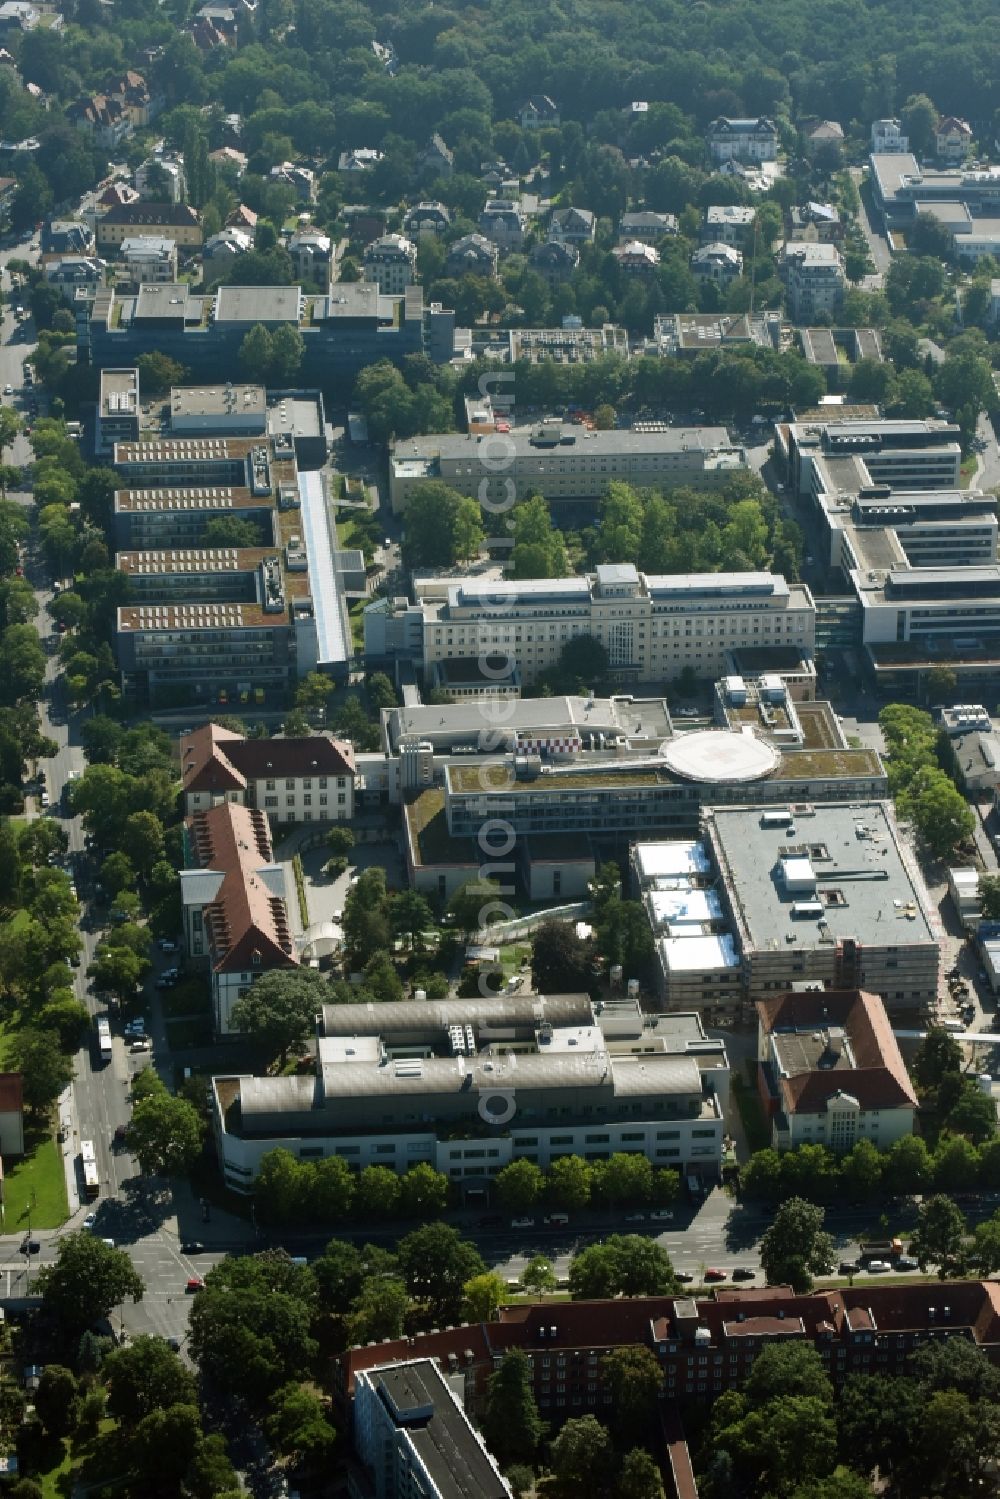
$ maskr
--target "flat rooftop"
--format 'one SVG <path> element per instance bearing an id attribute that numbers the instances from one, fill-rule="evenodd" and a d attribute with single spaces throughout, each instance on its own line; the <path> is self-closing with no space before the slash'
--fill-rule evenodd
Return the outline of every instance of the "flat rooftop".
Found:
<path id="1" fill-rule="evenodd" d="M 584 427 L 557 422 L 514 429 L 502 439 L 507 456 L 516 459 L 547 457 L 591 459 L 670 453 L 708 452 L 733 446 L 727 428 L 720 426 L 667 427 L 655 432 L 639 432 L 627 430 L 592 431 Z M 397 443 L 391 455 L 391 462 L 426 462 L 436 457 L 444 461 L 482 458 L 495 463 L 499 450 L 496 436 L 481 437 L 474 434 L 434 434 L 411 438 Z"/>
<path id="2" fill-rule="evenodd" d="M 258 604 L 228 603 L 194 604 L 171 604 L 128 605 L 118 608 L 118 632 L 217 631 L 266 627 L 279 628 L 288 626 L 288 610 L 267 612 Z"/>
<path id="3" fill-rule="evenodd" d="M 735 909 L 741 915 L 751 949 L 781 949 L 788 941 L 800 949 L 817 949 L 847 937 L 878 948 L 936 943 L 939 937 L 929 918 L 930 901 L 911 854 L 900 839 L 889 804 L 878 800 L 861 803 L 811 804 L 810 815 L 797 815 L 791 827 L 764 826 L 763 807 L 714 808 L 707 814 L 708 832 Z M 796 881 L 796 888 L 788 888 L 781 866 L 783 854 L 805 862 L 815 880 Z"/>
<path id="4" fill-rule="evenodd" d="M 101 370 L 100 381 L 100 414 L 103 419 L 137 414 L 139 397 L 138 370 L 134 368 L 107 369 Z"/>
<path id="5" fill-rule="evenodd" d="M 155 550 L 133 550 L 116 553 L 116 567 L 118 571 L 135 576 L 235 574 L 252 572 L 267 558 L 276 556 L 276 548 L 178 548 Z"/>
<path id="6" fill-rule="evenodd" d="M 131 488 L 116 491 L 114 504 L 115 512 L 140 512 L 231 511 L 249 509 L 274 510 L 274 494 L 255 495 L 247 488 L 232 486 L 193 486 L 191 487 Z"/>
<path id="7" fill-rule="evenodd" d="M 819 1070 L 826 1072 L 842 1071 L 853 1072 L 856 1064 L 847 1034 L 841 1031 L 839 1048 L 829 1045 L 827 1032 L 813 1027 L 796 1030 L 773 1031 L 772 1038 L 778 1062 L 783 1072 L 792 1077 Z"/>
<path id="8" fill-rule="evenodd" d="M 509 1490 L 433 1360 L 425 1359 L 376 1369 L 369 1375 L 380 1398 L 398 1428 L 403 1430 L 442 1499 L 506 1499 Z"/>
<path id="9" fill-rule="evenodd" d="M 215 299 L 214 315 L 216 323 L 227 322 L 257 324 L 289 323 L 298 324 L 302 306 L 302 291 L 300 286 L 246 286 L 224 285 L 218 288 Z"/>
<path id="10" fill-rule="evenodd" d="M 220 385 L 171 387 L 169 404 L 171 418 L 198 417 L 214 418 L 259 416 L 263 424 L 266 407 L 266 395 L 263 385 L 235 384 Z"/>
<path id="11" fill-rule="evenodd" d="M 438 706 L 403 706 L 388 711 L 388 726 L 393 745 L 406 736 L 434 741 L 443 737 L 476 739 L 484 733 L 535 735 L 573 731 L 583 735 L 601 732 L 655 738 L 669 734 L 668 710 L 663 699 L 592 698 L 574 695 L 545 698 L 506 699 L 499 705 L 467 700 Z"/>

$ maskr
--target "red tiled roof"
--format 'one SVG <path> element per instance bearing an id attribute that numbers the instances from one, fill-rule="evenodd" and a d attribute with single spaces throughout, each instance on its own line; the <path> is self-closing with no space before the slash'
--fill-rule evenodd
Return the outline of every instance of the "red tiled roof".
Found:
<path id="1" fill-rule="evenodd" d="M 815 1113 L 824 1110 L 830 1097 L 840 1091 L 857 1098 L 861 1108 L 917 1108 L 917 1099 L 882 1001 L 876 996 L 860 990 L 829 991 L 810 990 L 788 993 L 756 1002 L 760 1026 L 766 1034 L 783 1029 L 823 1029 L 830 1026 L 840 1027 L 846 1032 L 856 1064 L 854 1068 L 816 1069 L 779 1079 L 783 1106 L 787 1113 Z"/>
<path id="2" fill-rule="evenodd" d="M 227 801 L 188 820 L 192 848 L 200 868 L 223 873 L 223 880 L 214 899 L 205 908 L 205 923 L 209 936 L 214 971 L 265 970 L 296 964 L 285 902 L 269 890 L 260 872 L 261 866 L 272 863 L 273 856 L 266 815 L 261 811 Z"/>
<path id="3" fill-rule="evenodd" d="M 316 776 L 355 776 L 356 770 L 353 746 L 326 734 L 301 738 L 247 739 L 214 723 L 202 727 L 181 739 L 180 746 L 182 779 L 185 793 L 207 791 L 221 794 L 229 790 L 244 790 L 249 780 L 274 778 Z"/>

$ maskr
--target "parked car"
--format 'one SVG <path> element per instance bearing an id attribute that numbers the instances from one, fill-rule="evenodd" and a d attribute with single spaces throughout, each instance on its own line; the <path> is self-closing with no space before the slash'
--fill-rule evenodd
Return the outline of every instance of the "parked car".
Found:
<path id="1" fill-rule="evenodd" d="M 665 1208 L 655 1208 L 650 1212 L 649 1216 L 652 1221 L 659 1222 L 672 1221 L 674 1217 L 673 1211 Z"/>
<path id="2" fill-rule="evenodd" d="M 568 1225 L 569 1221 L 568 1213 L 558 1211 L 546 1215 L 543 1220 L 544 1225 L 548 1227 L 560 1227 Z"/>
<path id="3" fill-rule="evenodd" d="M 23 1255 L 36 1255 L 40 1252 L 41 1246 L 40 1241 L 26 1236 L 22 1241 L 19 1248 L 19 1252 Z"/>
<path id="4" fill-rule="evenodd" d="M 868 1272 L 876 1274 L 881 1273 L 889 1273 L 893 1267 L 889 1261 L 877 1259 L 868 1260 L 867 1267 Z"/>
<path id="5" fill-rule="evenodd" d="M 919 1264 L 916 1259 L 910 1256 L 899 1256 L 895 1262 L 895 1270 L 906 1272 L 915 1271 L 919 1269 Z"/>
<path id="6" fill-rule="evenodd" d="M 83 1228 L 89 1231 L 95 1227 L 97 1220 L 97 1213 L 92 1211 L 87 1214 L 83 1221 Z"/>
<path id="7" fill-rule="evenodd" d="M 180 1247 L 182 1254 L 189 1255 L 195 1255 L 204 1252 L 206 1246 L 201 1241 L 195 1240 L 183 1241 Z"/>
<path id="8" fill-rule="evenodd" d="M 677 1270 L 675 1272 L 675 1276 L 678 1281 L 683 1284 L 687 1284 L 693 1282 L 695 1278 L 691 1272 Z"/>
<path id="9" fill-rule="evenodd" d="M 705 1283 L 725 1281 L 728 1277 L 728 1273 L 722 1269 L 714 1268 L 710 1268 L 705 1271 L 704 1277 Z"/>
<path id="10" fill-rule="evenodd" d="M 854 1275 L 859 1273 L 862 1268 L 860 1262 L 846 1260 L 840 1262 L 838 1269 L 840 1274 L 845 1275 Z"/>
<path id="11" fill-rule="evenodd" d="M 629 1213 L 625 1214 L 624 1219 L 625 1223 L 642 1223 L 646 1222 L 646 1213 L 639 1211 Z"/>
<path id="12" fill-rule="evenodd" d="M 167 938 L 161 938 L 158 943 L 159 951 L 166 953 L 173 953 L 179 951 L 179 944 L 175 939 Z"/>
<path id="13" fill-rule="evenodd" d="M 736 1267 L 731 1274 L 734 1281 L 749 1281 L 754 1279 L 756 1275 L 756 1271 L 752 1268 L 748 1267 Z"/>
<path id="14" fill-rule="evenodd" d="M 511 1229 L 521 1229 L 532 1228 L 536 1225 L 533 1217 L 519 1217 L 511 1219 Z"/>
<path id="15" fill-rule="evenodd" d="M 198 1277 L 191 1277 L 186 1280 L 185 1291 L 188 1294 L 195 1294 L 204 1289 L 204 1283 L 202 1279 Z"/>
<path id="16" fill-rule="evenodd" d="M 129 1048 L 130 1053 L 143 1053 L 148 1052 L 151 1048 L 151 1044 L 147 1037 L 134 1039 Z"/>

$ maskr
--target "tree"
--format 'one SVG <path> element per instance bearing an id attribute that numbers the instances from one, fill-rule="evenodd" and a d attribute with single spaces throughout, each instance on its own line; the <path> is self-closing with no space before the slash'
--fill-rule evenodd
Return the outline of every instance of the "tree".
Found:
<path id="1" fill-rule="evenodd" d="M 496 1371 L 489 1379 L 482 1428 L 487 1446 L 504 1469 L 515 1463 L 531 1464 L 534 1460 L 544 1429 L 533 1394 L 533 1381 L 530 1360 L 523 1350 L 516 1348 L 505 1353 Z"/>
<path id="2" fill-rule="evenodd" d="M 911 1067 L 911 1074 L 921 1093 L 937 1089 L 948 1074 L 960 1074 L 962 1066 L 962 1051 L 954 1036 L 941 1027 L 930 1026 L 917 1048 Z"/>
<path id="3" fill-rule="evenodd" d="M 399 1180 L 399 1209 L 404 1216 L 433 1216 L 443 1211 L 447 1204 L 449 1192 L 449 1178 L 424 1161 L 410 1167 Z"/>
<path id="4" fill-rule="evenodd" d="M 806 1396 L 814 1398 L 829 1406 L 834 1398 L 829 1376 L 820 1356 L 811 1344 L 785 1342 L 765 1345 L 754 1363 L 745 1388 L 746 1397 L 752 1406 L 759 1407 L 794 1396 Z"/>
<path id="5" fill-rule="evenodd" d="M 981 874 L 979 878 L 979 898 L 982 916 L 990 921 L 1000 919 L 1000 876 L 995 875 Z"/>
<path id="6" fill-rule="evenodd" d="M 87 974 L 94 982 L 96 988 L 109 991 L 124 1001 L 132 999 L 150 967 L 149 961 L 126 946 L 101 942 L 95 950 L 95 961 L 88 965 Z M 125 900 L 125 892 L 118 899 Z"/>
<path id="7" fill-rule="evenodd" d="M 964 1274 L 964 1245 L 967 1225 L 964 1216 L 956 1204 L 949 1197 L 939 1194 L 924 1200 L 919 1208 L 917 1227 L 911 1238 L 910 1252 L 918 1261 L 923 1271 L 930 1264 L 936 1264 L 939 1278 L 943 1280 L 950 1275 Z"/>
<path id="8" fill-rule="evenodd" d="M 649 1202 L 652 1194 L 653 1168 L 647 1157 L 643 1155 L 614 1152 L 606 1161 L 596 1162 L 592 1168 L 592 1193 L 595 1198 L 610 1205 Z"/>
<path id="9" fill-rule="evenodd" d="M 568 570 L 568 560 L 562 534 L 553 527 L 548 505 L 541 496 L 532 496 L 513 510 L 513 544 L 510 572 L 514 578 L 557 578 L 565 576 Z"/>
<path id="10" fill-rule="evenodd" d="M 975 818 L 965 799 L 943 771 L 926 770 L 919 773 L 907 790 L 907 802 L 919 833 L 932 852 L 939 857 L 944 857 L 972 834 Z"/>
<path id="11" fill-rule="evenodd" d="M 501 888 L 496 882 L 480 878 L 468 882 L 458 889 L 449 901 L 448 910 L 458 928 L 464 934 L 473 935 L 479 931 L 481 926 L 487 924 L 494 913 L 501 896 Z"/>
<path id="12" fill-rule="evenodd" d="M 300 1379 L 310 1370 L 318 1348 L 311 1335 L 315 1284 L 309 1272 L 294 1265 L 283 1250 L 224 1260 L 205 1275 L 205 1288 L 191 1306 L 189 1348 L 203 1375 L 221 1390 L 259 1404 L 267 1401 L 276 1390 L 293 1379 Z"/>
<path id="13" fill-rule="evenodd" d="M 390 922 L 394 933 L 404 938 L 412 953 L 421 950 L 423 945 L 423 934 L 433 927 L 433 918 L 430 907 L 424 896 L 413 890 L 406 890 L 392 897 L 389 904 Z"/>
<path id="14" fill-rule="evenodd" d="M 173 387 L 183 384 L 188 374 L 187 369 L 177 361 L 159 351 L 151 351 L 138 356 L 136 363 L 139 374 L 139 387 L 143 397 L 163 395 Z"/>
<path id="15" fill-rule="evenodd" d="M 588 1416 L 568 1419 L 551 1445 L 551 1463 L 554 1479 L 553 1490 L 558 1499 L 579 1499 L 580 1495 L 601 1495 L 607 1491 L 613 1467 L 613 1454 L 607 1429 L 594 1417 Z"/>
<path id="16" fill-rule="evenodd" d="M 930 1184 L 932 1172 L 930 1157 L 923 1137 L 907 1135 L 895 1141 L 886 1154 L 883 1169 L 883 1185 L 886 1191 L 893 1195 L 914 1195 L 924 1192 Z"/>
<path id="17" fill-rule="evenodd" d="M 619 1445 L 633 1445 L 640 1442 L 655 1420 L 657 1404 L 663 1382 L 662 1370 L 654 1354 L 642 1345 L 613 1348 L 602 1360 L 602 1377 L 604 1386 L 612 1395 L 613 1426 Z"/>
<path id="18" fill-rule="evenodd" d="M 1000 1213 L 994 1213 L 991 1218 L 974 1226 L 973 1245 L 969 1258 L 975 1274 L 987 1278 L 997 1273 L 1000 1268 Z"/>
<path id="19" fill-rule="evenodd" d="M 547 1196 L 555 1206 L 571 1211 L 578 1211 L 587 1207 L 591 1199 L 593 1172 L 589 1163 L 580 1156 L 572 1155 L 558 1158 L 552 1162 L 548 1173 Z"/>
<path id="20" fill-rule="evenodd" d="M 127 818 L 123 833 L 122 850 L 136 868 L 146 878 L 153 867 L 164 856 L 164 830 L 162 822 L 152 811 L 136 811 Z"/>
<path id="21" fill-rule="evenodd" d="M 542 680 L 553 692 L 573 694 L 581 694 L 599 691 L 603 683 L 607 680 L 610 662 L 607 651 L 601 642 L 591 635 L 579 635 L 569 639 L 561 649 L 557 664 L 542 675 Z"/>
<path id="22" fill-rule="evenodd" d="M 315 970 L 301 969 L 273 970 L 257 980 L 246 995 L 236 1001 L 232 1007 L 231 1018 L 235 1028 L 255 1037 L 271 1054 L 277 1054 L 283 1066 L 290 1049 L 302 1045 L 315 1026 L 315 1018 L 324 1001 L 326 982 Z"/>
<path id="23" fill-rule="evenodd" d="M 112 1309 L 127 1299 L 137 1302 L 143 1297 L 144 1286 L 127 1253 L 108 1244 L 101 1238 L 85 1232 L 76 1232 L 65 1236 L 58 1241 L 55 1261 L 42 1267 L 38 1273 L 38 1284 L 46 1307 L 68 1331 L 81 1331 L 95 1321 L 106 1317 Z"/>
<path id="24" fill-rule="evenodd" d="M 991 1095 L 983 1092 L 977 1082 L 968 1078 L 963 1078 L 958 1098 L 947 1111 L 946 1118 L 947 1127 L 950 1132 L 966 1136 L 974 1145 L 979 1145 L 996 1135 L 997 1126 L 996 1104 Z"/>
<path id="25" fill-rule="evenodd" d="M 28 1108 L 36 1115 L 44 1115 L 72 1080 L 74 1072 L 73 1060 L 62 1052 L 58 1034 L 53 1031 L 34 1028 L 29 1026 L 15 1032 L 8 1045 L 7 1063 L 12 1069 L 21 1073 L 24 1100 Z"/>
<path id="26" fill-rule="evenodd" d="M 449 1225 L 439 1222 L 425 1225 L 401 1239 L 397 1250 L 399 1263 L 407 1289 L 413 1297 L 426 1302 L 433 1316 L 449 1321 L 458 1321 L 466 1284 L 472 1277 L 483 1273 L 486 1268 L 476 1248 Z"/>
<path id="27" fill-rule="evenodd" d="M 934 136 L 939 118 L 936 107 L 925 93 L 909 95 L 900 112 L 901 126 L 909 140 L 910 150 L 919 158 L 930 153 L 934 145 Z"/>
<path id="28" fill-rule="evenodd" d="M 297 379 L 304 355 L 305 347 L 302 335 L 297 326 L 289 324 L 280 324 L 270 335 L 270 357 L 267 370 L 268 382 L 279 387 L 293 385 Z"/>
<path id="29" fill-rule="evenodd" d="M 137 1158 L 144 1174 L 154 1176 L 180 1176 L 189 1172 L 200 1155 L 204 1124 L 196 1109 L 184 1099 L 164 1091 L 135 1105 L 127 1130 L 127 1146 Z"/>
<path id="30" fill-rule="evenodd" d="M 656 1242 L 639 1235 L 622 1235 L 612 1234 L 606 1241 L 589 1246 L 574 1256 L 569 1269 L 569 1287 L 573 1299 L 600 1299 L 624 1296 L 667 1294 L 675 1290 L 677 1284 L 669 1256 Z"/>
<path id="31" fill-rule="evenodd" d="M 177 1404 L 192 1404 L 196 1402 L 196 1388 L 193 1376 L 163 1338 L 142 1334 L 125 1346 L 118 1348 L 105 1359 L 102 1369 L 102 1377 L 108 1389 L 108 1412 L 122 1423 L 135 1423 L 153 1411 Z"/>
<path id="32" fill-rule="evenodd" d="M 40 1379 L 34 1397 L 35 1410 L 49 1435 L 59 1438 L 68 1435 L 74 1423 L 74 1407 L 78 1397 L 77 1381 L 70 1369 L 56 1364 L 45 1366 Z"/>
<path id="33" fill-rule="evenodd" d="M 263 324 L 255 324 L 244 336 L 238 352 L 238 362 L 241 373 L 248 382 L 266 385 L 271 368 L 273 352 L 273 336 Z"/>
<path id="34" fill-rule="evenodd" d="M 504 1280 L 494 1272 L 484 1272 L 470 1278 L 463 1287 L 464 1299 L 463 1314 L 467 1321 L 475 1323 L 486 1322 L 494 1320 L 499 1309 L 506 1299 L 506 1286 Z"/>
<path id="35" fill-rule="evenodd" d="M 867 1201 L 876 1194 L 882 1182 L 884 1157 L 870 1140 L 860 1139 L 841 1162 L 841 1175 L 852 1201 Z"/>
<path id="36" fill-rule="evenodd" d="M 331 1455 L 336 1435 L 326 1416 L 324 1402 L 312 1391 L 297 1383 L 291 1382 L 277 1391 L 270 1404 L 269 1413 L 265 1421 L 265 1431 L 271 1443 L 281 1455 L 298 1459 L 303 1465 L 312 1468 Z"/>
<path id="37" fill-rule="evenodd" d="M 236 516 L 213 516 L 207 523 L 203 533 L 202 542 L 205 547 L 256 548 L 262 544 L 262 537 L 259 527 L 252 521 Z"/>
<path id="38" fill-rule="evenodd" d="M 537 928 L 532 945 L 532 975 L 537 992 L 552 994 L 588 991 L 591 981 L 591 946 L 577 935 L 573 923 L 555 920 L 546 920 Z"/>
<path id="39" fill-rule="evenodd" d="M 614 1499 L 663 1499 L 663 1488 L 659 1468 L 649 1452 L 642 1447 L 635 1447 L 626 1453 L 614 1488 Z"/>
<path id="40" fill-rule="evenodd" d="M 524 1157 L 511 1162 L 500 1171 L 496 1178 L 495 1187 L 498 1201 L 504 1209 L 515 1214 L 521 1214 L 533 1207 L 539 1201 L 545 1184 L 543 1174 L 537 1165 Z"/>
<path id="41" fill-rule="evenodd" d="M 133 1465 L 136 1483 L 142 1491 L 161 1494 L 182 1492 L 183 1481 L 194 1460 L 202 1434 L 197 1404 L 176 1404 L 165 1409 L 154 1409 L 138 1423 L 130 1435 L 129 1454 Z"/>
<path id="42" fill-rule="evenodd" d="M 346 1325 L 348 1338 L 355 1343 L 373 1342 L 401 1336 L 411 1307 L 410 1299 L 403 1284 L 397 1279 L 389 1277 L 368 1279 L 352 1304 Z"/>
<path id="43" fill-rule="evenodd" d="M 799 1295 L 811 1290 L 813 1276 L 831 1273 L 834 1263 L 833 1241 L 822 1229 L 824 1210 L 800 1198 L 793 1197 L 780 1205 L 770 1226 L 761 1239 L 760 1250 L 761 1264 L 769 1284 L 790 1284 Z"/>
<path id="44" fill-rule="evenodd" d="M 339 825 L 332 828 L 327 832 L 326 839 L 327 846 L 334 855 L 345 856 L 349 854 L 355 845 L 355 835 L 350 828 Z"/>
<path id="45" fill-rule="evenodd" d="M 357 1212 L 363 1217 L 388 1217 L 397 1211 L 400 1197 L 400 1180 L 391 1168 L 380 1166 L 368 1166 L 359 1173 L 356 1197 Z"/>
<path id="46" fill-rule="evenodd" d="M 544 1254 L 537 1254 L 528 1261 L 520 1277 L 521 1286 L 528 1293 L 542 1296 L 556 1290 L 558 1283 L 557 1278 L 552 1268 L 551 1262 Z"/>
<path id="47" fill-rule="evenodd" d="M 442 482 L 434 480 L 415 486 L 407 501 L 404 517 L 403 554 L 407 567 L 448 566 L 477 554 L 485 538 L 480 511 L 475 501 L 466 497 Z"/>

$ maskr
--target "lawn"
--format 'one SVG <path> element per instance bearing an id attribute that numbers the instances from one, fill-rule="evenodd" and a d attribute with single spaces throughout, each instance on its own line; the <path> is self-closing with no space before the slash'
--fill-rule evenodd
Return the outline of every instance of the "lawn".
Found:
<path id="1" fill-rule="evenodd" d="M 27 1226 L 29 1214 L 32 1228 L 53 1228 L 62 1224 L 68 1216 L 68 1202 L 61 1148 L 47 1130 L 26 1131 L 25 1142 L 27 1153 L 23 1159 L 5 1168 L 4 1196 L 6 1233 L 18 1232 Z"/>
<path id="2" fill-rule="evenodd" d="M 100 1422 L 100 1434 L 96 1441 L 74 1442 L 64 1439 L 49 1439 L 44 1454 L 38 1453 L 43 1460 L 51 1455 L 51 1465 L 43 1470 L 34 1472 L 32 1476 L 40 1486 L 45 1499 L 68 1499 L 74 1491 L 81 1492 L 104 1483 L 116 1486 L 115 1469 L 121 1467 L 120 1457 L 117 1451 L 116 1422 L 108 1417 Z"/>

